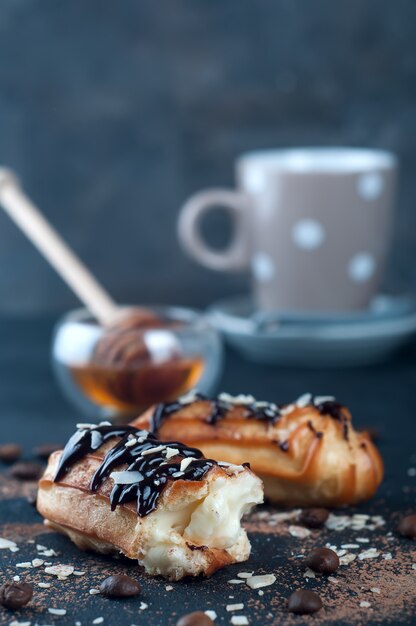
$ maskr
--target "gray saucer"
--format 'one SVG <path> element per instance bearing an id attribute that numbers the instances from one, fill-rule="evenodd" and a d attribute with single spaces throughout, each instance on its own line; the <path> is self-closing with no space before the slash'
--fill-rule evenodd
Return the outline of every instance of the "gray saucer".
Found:
<path id="1" fill-rule="evenodd" d="M 373 302 L 370 308 L 361 312 L 336 314 L 332 313 L 307 315 L 303 313 L 287 312 L 281 314 L 256 312 L 253 304 L 249 297 L 236 297 L 225 299 L 213 304 L 208 311 L 208 316 L 212 324 L 221 331 L 228 342 L 249 359 L 257 362 L 284 365 L 317 367 L 326 366 L 347 366 L 364 365 L 381 361 L 416 335 L 416 301 L 412 297 L 379 295 Z"/>

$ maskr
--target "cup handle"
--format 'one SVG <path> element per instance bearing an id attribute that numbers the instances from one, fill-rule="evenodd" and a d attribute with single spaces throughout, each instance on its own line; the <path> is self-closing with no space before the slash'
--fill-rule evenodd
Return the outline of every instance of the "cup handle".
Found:
<path id="1" fill-rule="evenodd" d="M 248 268 L 249 264 L 248 213 L 249 201 L 246 195 L 235 191 L 223 189 L 213 189 L 200 192 L 191 197 L 182 207 L 178 223 L 178 233 L 180 242 L 187 253 L 208 268 L 219 271 L 226 270 L 236 271 Z M 214 250 L 207 245 L 202 236 L 200 229 L 201 218 L 213 208 L 219 206 L 224 207 L 231 215 L 233 222 L 233 234 L 231 242 L 225 250 L 219 251 Z"/>

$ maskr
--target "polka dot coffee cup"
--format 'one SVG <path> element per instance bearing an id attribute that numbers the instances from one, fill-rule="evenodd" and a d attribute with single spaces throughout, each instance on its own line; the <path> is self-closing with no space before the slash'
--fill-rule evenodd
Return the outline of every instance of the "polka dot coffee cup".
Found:
<path id="1" fill-rule="evenodd" d="M 250 271 L 258 309 L 267 310 L 353 311 L 366 308 L 378 290 L 390 242 L 393 200 L 398 159 L 392 154 L 384 151 L 347 148 L 301 148 L 296 149 L 258 151 L 242 155 L 236 162 L 237 190 L 214 189 L 200 192 L 189 199 L 182 209 L 178 225 L 179 237 L 186 251 L 203 265 L 215 270 Z M 219 251 L 210 248 L 202 237 L 200 226 L 202 216 L 213 208 L 223 206 L 232 216 L 234 227 L 233 237 L 227 249 Z"/>

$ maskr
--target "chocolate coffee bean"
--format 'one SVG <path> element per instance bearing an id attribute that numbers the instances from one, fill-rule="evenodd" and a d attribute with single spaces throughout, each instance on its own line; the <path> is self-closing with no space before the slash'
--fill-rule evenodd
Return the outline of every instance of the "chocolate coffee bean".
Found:
<path id="1" fill-rule="evenodd" d="M 339 568 L 339 557 L 333 550 L 326 548 L 317 548 L 307 555 L 304 561 L 309 568 L 315 572 L 323 574 L 332 574 Z"/>
<path id="2" fill-rule="evenodd" d="M 52 453 L 58 450 L 62 450 L 64 446 L 62 444 L 54 443 L 44 443 L 34 448 L 33 451 L 36 456 L 42 459 L 47 460 Z"/>
<path id="3" fill-rule="evenodd" d="M 316 529 L 322 528 L 327 520 L 329 516 L 329 511 L 323 508 L 312 508 L 310 509 L 304 509 L 301 513 L 299 517 L 299 522 L 303 525 L 309 528 Z"/>
<path id="4" fill-rule="evenodd" d="M 412 514 L 402 518 L 399 523 L 398 528 L 398 532 L 404 537 L 412 539 L 416 539 L 416 514 Z"/>
<path id="5" fill-rule="evenodd" d="M 38 480 L 43 472 L 43 467 L 37 463 L 22 461 L 14 464 L 11 468 L 9 473 L 13 477 L 20 480 Z"/>
<path id="6" fill-rule="evenodd" d="M 104 580 L 101 584 L 99 589 L 101 593 L 107 597 L 115 598 L 118 597 L 130 597 L 137 596 L 141 591 L 141 585 L 135 580 L 126 575 L 112 575 Z"/>
<path id="7" fill-rule="evenodd" d="M 197 611 L 186 615 L 180 618 L 176 625 L 177 626 L 214 626 L 213 622 L 203 611 Z"/>
<path id="8" fill-rule="evenodd" d="M 0 461 L 7 463 L 12 463 L 16 461 L 21 457 L 22 451 L 21 447 L 19 445 L 11 443 L 0 445 Z"/>
<path id="9" fill-rule="evenodd" d="M 316 593 L 309 590 L 304 590 L 300 589 L 292 593 L 288 600 L 288 611 L 301 615 L 314 613 L 318 611 L 322 608 L 322 602 L 320 598 Z"/>
<path id="10" fill-rule="evenodd" d="M 33 595 L 33 588 L 28 584 L 24 582 L 13 582 L 11 583 L 6 583 L 0 587 L 0 604 L 9 609 L 14 610 L 18 609 L 26 605 L 31 599 Z"/>

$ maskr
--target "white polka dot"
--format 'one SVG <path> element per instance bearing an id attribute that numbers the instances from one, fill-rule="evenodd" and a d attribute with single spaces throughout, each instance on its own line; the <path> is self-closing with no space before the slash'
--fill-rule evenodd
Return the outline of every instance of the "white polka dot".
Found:
<path id="1" fill-rule="evenodd" d="M 264 189 L 264 173 L 260 169 L 250 168 L 245 172 L 245 176 L 244 178 L 246 187 L 250 192 L 257 193 Z"/>
<path id="2" fill-rule="evenodd" d="M 367 281 L 371 278 L 374 273 L 376 266 L 376 262 L 374 258 L 370 253 L 366 252 L 362 252 L 357 254 L 351 258 L 348 264 L 348 274 L 352 281 L 361 283 Z"/>
<path id="3" fill-rule="evenodd" d="M 357 191 L 361 197 L 367 200 L 374 200 L 379 197 L 383 190 L 384 186 L 384 182 L 383 178 L 381 174 L 376 172 L 372 172 L 361 175 L 358 179 L 357 184 Z"/>
<path id="4" fill-rule="evenodd" d="M 275 274 L 275 268 L 274 263 L 270 256 L 262 252 L 256 254 L 252 257 L 251 264 L 252 271 L 255 278 L 260 282 L 270 282 L 274 278 Z"/>
<path id="5" fill-rule="evenodd" d="M 316 220 L 312 219 L 304 219 L 295 223 L 292 230 L 292 237 L 295 244 L 302 249 L 311 250 L 318 248 L 322 245 L 326 235 L 325 230 L 322 224 Z"/>

